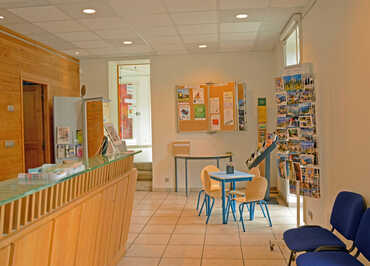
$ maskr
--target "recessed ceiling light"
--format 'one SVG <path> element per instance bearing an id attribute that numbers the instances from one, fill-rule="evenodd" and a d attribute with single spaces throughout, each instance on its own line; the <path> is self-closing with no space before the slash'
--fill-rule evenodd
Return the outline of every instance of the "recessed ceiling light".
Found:
<path id="1" fill-rule="evenodd" d="M 88 9 L 83 9 L 83 13 L 91 15 L 89 14 L 95 14 L 96 12 L 96 10 L 95 9 L 87 8 Z"/>
<path id="2" fill-rule="evenodd" d="M 248 18 L 248 14 L 238 14 L 237 13 L 236 18 L 240 19 L 244 19 Z"/>
<path id="3" fill-rule="evenodd" d="M 0 20 L 2 20 L 6 17 L 0 15 Z"/>
<path id="4" fill-rule="evenodd" d="M 123 41 L 123 44 L 128 45 L 134 44 L 133 43 L 133 41 Z"/>
<path id="5" fill-rule="evenodd" d="M 204 44 L 200 44 L 199 46 L 198 44 L 198 48 L 207 48 L 208 46 Z"/>
<path id="6" fill-rule="evenodd" d="M 80 53 L 81 52 L 77 51 L 76 50 L 75 55 L 79 55 Z"/>

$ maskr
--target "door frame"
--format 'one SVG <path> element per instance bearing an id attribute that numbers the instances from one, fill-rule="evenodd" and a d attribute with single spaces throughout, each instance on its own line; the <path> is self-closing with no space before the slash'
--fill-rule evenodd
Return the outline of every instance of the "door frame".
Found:
<path id="1" fill-rule="evenodd" d="M 51 131 L 50 127 L 51 123 L 49 108 L 49 80 L 39 76 L 30 73 L 22 72 L 20 77 L 21 99 L 21 126 L 22 130 L 21 143 L 22 147 L 23 167 L 23 171 L 25 171 L 25 160 L 24 129 L 24 123 L 23 102 L 24 98 L 23 97 L 23 82 L 26 81 L 33 82 L 41 85 L 43 96 L 43 128 L 45 147 L 44 151 L 45 163 L 51 163 L 51 137 L 50 133 Z"/>

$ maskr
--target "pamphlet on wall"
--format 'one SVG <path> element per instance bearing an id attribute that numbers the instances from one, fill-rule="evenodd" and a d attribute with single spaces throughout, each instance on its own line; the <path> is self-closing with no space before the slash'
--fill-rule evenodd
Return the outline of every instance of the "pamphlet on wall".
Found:
<path id="1" fill-rule="evenodd" d="M 57 127 L 57 144 L 70 144 L 71 140 L 71 135 L 70 128 L 68 127 Z"/>
<path id="2" fill-rule="evenodd" d="M 193 88 L 193 104 L 203 104 L 205 103 L 204 98 L 204 88 L 200 87 L 198 88 Z"/>
<path id="3" fill-rule="evenodd" d="M 211 114 L 211 129 L 212 131 L 216 131 L 220 130 L 220 125 L 221 123 L 220 118 L 220 114 Z"/>
<path id="4" fill-rule="evenodd" d="M 194 116 L 195 120 L 205 120 L 206 118 L 206 108 L 205 104 L 195 104 L 193 105 L 194 111 Z"/>
<path id="5" fill-rule="evenodd" d="M 191 116 L 190 111 L 190 104 L 185 103 L 183 104 L 179 104 L 179 119 L 182 120 L 190 120 Z"/>
<path id="6" fill-rule="evenodd" d="M 233 93 L 230 91 L 226 91 L 223 95 L 223 99 L 224 117 L 224 125 L 227 126 L 232 126 L 234 123 L 233 97 Z"/>
<path id="7" fill-rule="evenodd" d="M 219 97 L 214 97 L 210 98 L 210 113 L 212 114 L 216 114 L 220 113 L 220 106 Z"/>
<path id="8" fill-rule="evenodd" d="M 178 88 L 177 91 L 177 99 L 178 103 L 189 103 L 190 101 L 190 89 L 188 88 Z"/>

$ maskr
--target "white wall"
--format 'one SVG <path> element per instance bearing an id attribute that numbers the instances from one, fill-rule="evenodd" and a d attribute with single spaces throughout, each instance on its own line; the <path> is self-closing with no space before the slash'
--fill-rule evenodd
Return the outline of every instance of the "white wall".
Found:
<path id="1" fill-rule="evenodd" d="M 261 52 L 257 53 L 229 54 L 180 55 L 176 56 L 160 56 L 151 58 L 152 129 L 153 145 L 153 188 L 159 190 L 174 189 L 174 163 L 169 151 L 170 143 L 177 140 L 190 140 L 193 153 L 210 154 L 223 153 L 229 151 L 233 152 L 235 165 L 238 169 L 247 170 L 243 163 L 256 148 L 257 142 L 257 121 L 256 107 L 257 97 L 267 96 L 268 114 L 268 132 L 274 130 L 275 122 L 275 110 L 271 108 L 274 104 L 273 93 L 274 60 L 272 52 Z M 248 131 L 239 133 L 219 133 L 211 135 L 204 133 L 187 133 L 177 134 L 176 127 L 175 84 L 197 85 L 207 82 L 223 82 L 244 79 L 247 83 Z M 89 91 L 88 95 L 98 93 L 107 95 L 108 87 L 107 74 L 108 60 L 99 59 L 95 60 L 81 60 L 81 68 L 83 72 L 81 79 L 81 84 L 87 84 Z M 195 188 L 200 187 L 200 172 L 202 167 L 212 162 L 205 162 L 191 161 L 189 167 L 190 185 Z M 272 160 L 272 186 L 276 186 L 275 160 Z M 179 167 L 179 179 L 183 181 L 183 163 Z M 103 76 L 101 81 L 97 82 L 96 77 Z M 184 181 L 179 186 L 184 187 Z M 169 182 L 165 182 L 168 177 Z"/>
<path id="2" fill-rule="evenodd" d="M 322 176 L 321 184 L 322 192 L 322 198 L 317 200 L 313 199 L 307 199 L 307 209 L 313 211 L 313 220 L 308 222 L 325 225 L 329 225 L 329 219 L 333 202 L 338 192 L 344 190 L 353 191 L 362 194 L 368 203 L 370 202 L 370 165 L 369 161 L 370 141 L 369 135 L 370 129 L 370 115 L 369 100 L 370 96 L 369 83 L 370 57 L 370 19 L 368 15 L 370 11 L 370 2 L 366 0 L 358 0 L 354 1 L 342 0 L 333 1 L 329 0 L 320 0 L 311 11 L 303 20 L 303 62 L 313 62 L 317 83 L 319 122 L 320 149 Z M 275 57 L 281 56 L 281 49 L 275 49 Z M 280 64 L 277 59 L 276 70 Z"/>

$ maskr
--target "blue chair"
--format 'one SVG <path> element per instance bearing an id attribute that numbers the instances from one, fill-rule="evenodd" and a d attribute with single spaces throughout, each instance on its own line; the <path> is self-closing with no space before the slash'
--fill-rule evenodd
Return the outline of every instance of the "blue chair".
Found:
<path id="1" fill-rule="evenodd" d="M 360 254 L 361 253 L 369 262 L 370 258 L 370 207 L 364 214 L 359 225 L 354 244 L 357 249 L 357 253 L 353 256 L 349 254 L 347 250 L 340 251 L 340 248 L 330 247 L 322 247 L 318 248 L 315 252 L 310 252 L 300 255 L 297 259 L 297 266 L 326 266 L 330 265 L 347 266 L 363 266 L 363 264 L 357 259 Z"/>
<path id="2" fill-rule="evenodd" d="M 340 247 L 344 249 L 346 248 L 345 244 L 333 233 L 336 230 L 347 239 L 354 241 L 359 223 L 365 209 L 365 203 L 361 195 L 351 192 L 340 192 L 337 196 L 332 211 L 330 222 L 332 226 L 331 232 L 328 230 L 319 226 L 309 225 L 285 231 L 283 237 L 286 244 L 291 251 L 291 253 L 288 266 L 290 265 L 295 256 L 296 252 L 308 251 L 312 251 L 321 246 L 333 246 Z M 354 249 L 354 245 L 351 246 L 350 252 Z"/>

